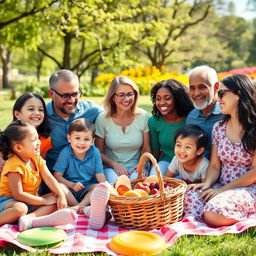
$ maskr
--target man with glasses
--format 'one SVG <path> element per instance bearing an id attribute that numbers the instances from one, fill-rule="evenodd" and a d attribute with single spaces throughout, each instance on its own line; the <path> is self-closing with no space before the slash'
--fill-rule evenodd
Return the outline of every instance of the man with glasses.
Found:
<path id="1" fill-rule="evenodd" d="M 71 122 L 78 118 L 85 118 L 90 121 L 94 122 L 101 111 L 102 113 L 102 108 L 94 104 L 90 101 L 79 101 L 79 99 L 82 94 L 82 92 L 79 87 L 79 81 L 77 75 L 72 72 L 73 71 L 63 69 L 56 72 L 51 76 L 49 80 L 50 88 L 48 92 L 50 97 L 52 100 L 47 105 L 48 122 L 50 123 L 51 130 L 50 136 L 52 141 L 52 149 L 48 151 L 47 156 L 47 166 L 51 171 L 53 167 L 61 150 L 68 144 L 67 137 L 68 130 Z"/>
<path id="2" fill-rule="evenodd" d="M 211 134 L 213 126 L 215 123 L 223 118 L 217 98 L 217 92 L 219 88 L 218 76 L 216 71 L 212 68 L 208 66 L 204 65 L 196 67 L 190 71 L 189 78 L 189 96 L 194 105 L 195 109 L 190 112 L 186 120 L 186 124 L 194 124 L 198 125 L 207 132 L 210 139 L 208 146 L 204 154 L 205 157 L 210 158 L 211 142 Z"/>

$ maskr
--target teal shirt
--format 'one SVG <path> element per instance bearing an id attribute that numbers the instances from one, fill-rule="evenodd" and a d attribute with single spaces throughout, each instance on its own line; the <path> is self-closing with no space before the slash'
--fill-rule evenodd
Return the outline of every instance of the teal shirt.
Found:
<path id="1" fill-rule="evenodd" d="M 185 119 L 177 123 L 169 123 L 163 120 L 161 116 L 158 120 L 153 116 L 151 116 L 148 121 L 149 128 L 150 132 L 151 146 L 152 151 L 156 151 L 158 150 L 163 152 L 163 154 L 159 160 L 168 161 L 166 162 L 171 162 L 172 159 L 174 155 L 174 147 L 175 145 L 174 136 L 177 129 L 185 125 Z"/>

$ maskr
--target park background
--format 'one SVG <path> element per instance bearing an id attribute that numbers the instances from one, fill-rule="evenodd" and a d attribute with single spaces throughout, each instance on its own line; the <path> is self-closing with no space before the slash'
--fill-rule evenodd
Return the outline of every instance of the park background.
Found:
<path id="1" fill-rule="evenodd" d="M 38 93 L 48 101 L 48 78 L 56 70 L 65 68 L 74 71 L 79 77 L 83 94 L 82 100 L 92 100 L 100 104 L 111 80 L 118 74 L 126 75 L 136 82 L 139 87 L 141 95 L 140 106 L 151 112 L 151 106 L 149 91 L 156 82 L 166 79 L 175 78 L 188 85 L 188 79 L 187 75 L 190 69 L 197 65 L 208 64 L 217 70 L 220 78 L 237 73 L 245 73 L 255 80 L 256 74 L 256 0 L 233 0 L 228 1 L 220 0 L 60 0 L 0 0 L 0 129 L 4 129 L 11 120 L 11 111 L 15 98 L 21 94 L 30 91 Z M 254 228 L 237 235 L 229 234 L 215 237 L 193 236 L 181 236 L 173 247 L 167 249 L 162 255 L 184 256 L 191 255 L 201 256 L 214 255 L 256 255 L 256 238 L 255 233 L 256 229 Z M 36 255 L 10 245 L 0 249 L 0 255 Z M 80 255 L 96 255 L 84 253 Z"/>

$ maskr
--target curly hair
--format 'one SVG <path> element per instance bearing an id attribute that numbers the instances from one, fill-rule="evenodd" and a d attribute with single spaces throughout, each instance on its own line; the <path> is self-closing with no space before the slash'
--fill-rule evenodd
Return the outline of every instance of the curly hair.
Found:
<path id="1" fill-rule="evenodd" d="M 238 104 L 237 109 L 238 107 L 238 119 L 244 129 L 244 133 L 241 141 L 242 141 L 243 146 L 246 151 L 247 152 L 252 154 L 256 147 L 256 84 L 250 78 L 245 75 L 239 74 L 227 77 L 220 82 L 229 89 L 235 94 L 239 96 Z M 230 119 L 230 115 L 226 115 L 222 123 L 223 124 Z"/>
<path id="2" fill-rule="evenodd" d="M 152 87 L 151 92 L 151 100 L 153 104 L 152 113 L 152 114 L 156 119 L 160 119 L 161 114 L 156 105 L 156 97 L 157 93 L 160 88 L 165 88 L 169 90 L 173 96 L 176 111 L 179 117 L 186 117 L 193 108 L 194 108 L 192 103 L 185 89 L 185 85 L 179 81 L 174 79 L 170 79 L 159 82 Z"/>

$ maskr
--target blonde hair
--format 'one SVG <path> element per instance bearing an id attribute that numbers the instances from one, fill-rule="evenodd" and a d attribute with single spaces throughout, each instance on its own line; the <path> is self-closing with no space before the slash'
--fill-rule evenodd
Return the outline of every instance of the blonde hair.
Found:
<path id="1" fill-rule="evenodd" d="M 120 85 L 126 84 L 131 86 L 133 89 L 135 94 L 135 98 L 133 106 L 131 108 L 131 112 L 132 114 L 136 114 L 138 112 L 137 105 L 139 97 L 139 90 L 135 83 L 132 80 L 125 76 L 116 76 L 112 81 L 108 89 L 107 93 L 103 102 L 103 106 L 106 112 L 106 116 L 109 117 L 116 113 L 116 106 L 114 100 L 113 102 L 113 98 L 117 89 Z"/>

